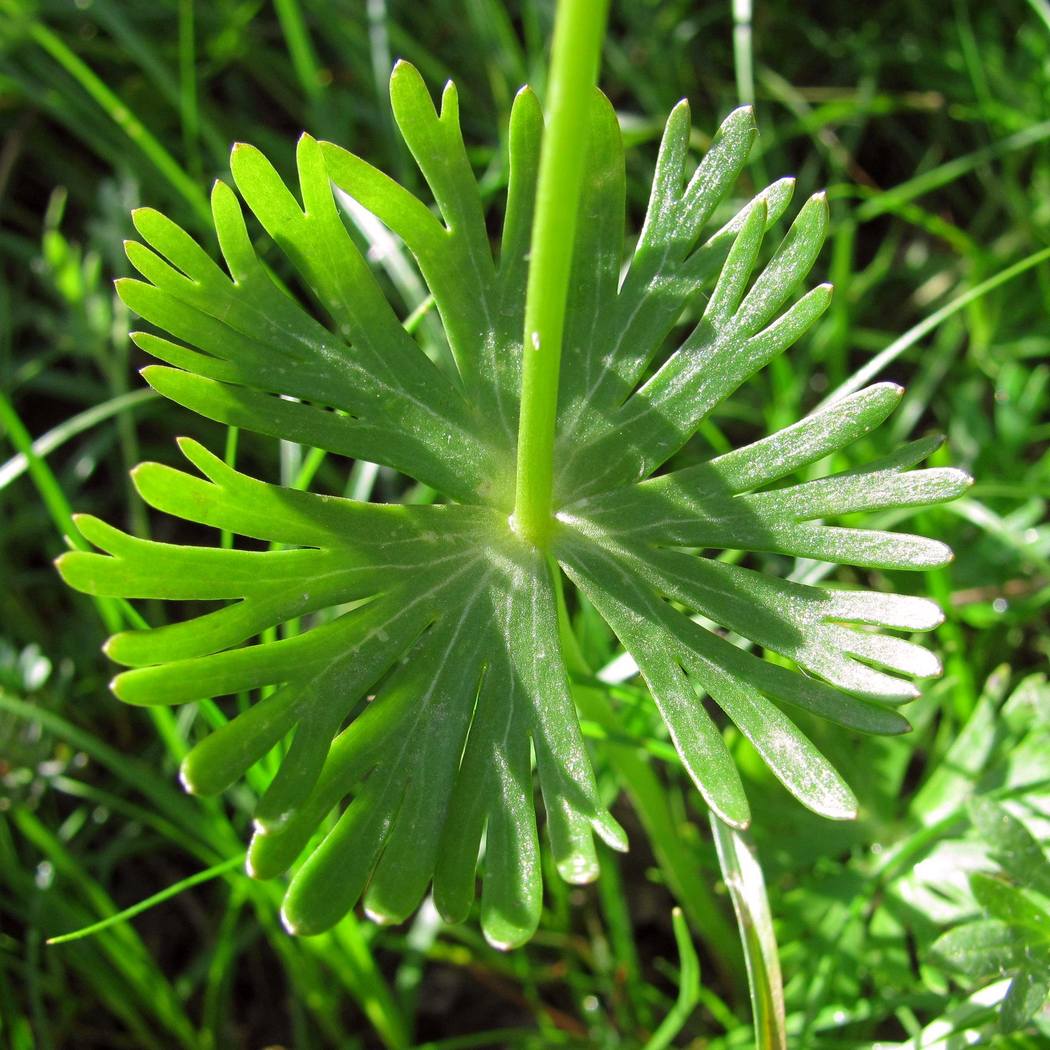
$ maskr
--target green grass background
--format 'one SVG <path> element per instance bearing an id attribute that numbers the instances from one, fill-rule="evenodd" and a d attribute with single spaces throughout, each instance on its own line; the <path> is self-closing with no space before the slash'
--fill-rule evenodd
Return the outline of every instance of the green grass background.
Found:
<path id="1" fill-rule="evenodd" d="M 701 802 L 675 761 L 653 707 L 631 681 L 606 694 L 629 735 L 613 740 L 587 723 L 602 784 L 632 836 L 629 856 L 604 855 L 601 881 L 581 890 L 547 878 L 543 930 L 527 948 L 503 956 L 487 947 L 473 924 L 447 928 L 429 908 L 404 927 L 383 930 L 352 916 L 323 938 L 291 940 L 276 918 L 281 886 L 251 883 L 236 866 L 123 924 L 69 945 L 45 946 L 45 938 L 87 924 L 244 851 L 253 797 L 247 786 L 207 803 L 182 796 L 174 770 L 208 711 L 127 709 L 109 696 L 101 640 L 129 611 L 64 589 L 51 567 L 79 509 L 161 539 L 193 539 L 190 529 L 145 513 L 126 477 L 139 459 L 175 460 L 174 435 L 191 434 L 219 452 L 231 444 L 227 432 L 147 393 L 112 279 L 130 272 L 121 248 L 133 206 L 159 206 L 212 246 L 205 196 L 237 139 L 262 147 L 287 174 L 300 129 L 344 144 L 418 190 L 420 180 L 394 130 L 384 87 L 394 58 L 416 62 L 435 93 L 449 76 L 460 85 L 465 133 L 495 215 L 505 183 L 502 137 L 513 92 L 526 81 L 543 91 L 550 1 L 439 0 L 426 4 L 363 0 L 44 0 L 0 0 L 0 1046 L 29 1047 L 732 1047 L 753 1045 L 742 954 Z M 907 738 L 870 742 L 813 722 L 805 727 L 847 775 L 863 806 L 857 823 L 831 826 L 793 804 L 740 740 L 733 741 L 757 815 L 753 830 L 780 942 L 791 1047 L 923 1046 L 928 1025 L 969 1026 L 992 1046 L 1047 1047 L 1050 1028 L 993 1036 L 991 1011 L 965 1005 L 978 985 L 938 965 L 928 947 L 955 919 L 978 913 L 964 879 L 977 850 L 963 803 L 974 793 L 1004 799 L 1045 840 L 1050 823 L 1050 699 L 1030 677 L 1021 701 L 1009 695 L 1050 657 L 1050 327 L 1050 268 L 1037 257 L 1050 243 L 1050 3 L 892 0 L 877 5 L 765 3 L 711 3 L 636 0 L 614 3 L 601 83 L 619 111 L 628 151 L 630 229 L 639 228 L 663 116 L 683 95 L 693 102 L 696 148 L 739 101 L 756 101 L 761 135 L 739 197 L 786 173 L 798 175 L 797 201 L 827 185 L 834 229 L 817 269 L 837 286 L 833 307 L 806 339 L 719 410 L 694 443 L 698 457 L 791 422 L 891 346 L 879 376 L 909 386 L 902 407 L 862 451 L 874 454 L 909 436 L 940 429 L 949 439 L 935 460 L 968 468 L 978 483 L 959 503 L 910 515 L 907 526 L 951 542 L 958 556 L 951 568 L 906 577 L 835 570 L 833 580 L 932 594 L 948 614 L 933 640 L 946 672 L 909 710 L 917 730 Z M 307 452 L 243 434 L 236 445 L 237 465 L 268 480 L 294 480 Z M 413 498 L 397 478 L 326 457 L 313 483 L 320 492 L 371 484 L 373 499 Z M 596 669 L 617 655 L 609 634 L 585 607 L 577 613 L 583 656 Z M 670 919 L 675 903 L 683 907 L 702 970 L 698 989 L 684 974 Z M 754 563 L 777 573 L 807 570 L 771 556 Z M 153 623 L 164 613 L 144 602 L 138 611 Z M 578 685 L 584 716 L 596 697 Z"/>

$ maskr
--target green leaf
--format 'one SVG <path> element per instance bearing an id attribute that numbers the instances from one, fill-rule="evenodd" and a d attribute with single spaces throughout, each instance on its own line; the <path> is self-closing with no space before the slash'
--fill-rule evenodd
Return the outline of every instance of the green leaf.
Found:
<path id="1" fill-rule="evenodd" d="M 993 754 L 996 741 L 996 719 L 1009 683 L 1009 668 L 1002 664 L 988 679 L 975 707 L 962 730 L 955 738 L 944 757 L 913 797 L 910 810 L 926 826 L 933 824 L 955 809 L 967 798 L 973 794 L 976 781 Z"/>
<path id="2" fill-rule="evenodd" d="M 1003 806 L 981 797 L 971 800 L 969 808 L 971 820 L 982 837 L 991 847 L 993 859 L 1018 883 L 1050 896 L 1050 862 L 1037 842 L 1021 821 L 1011 815 Z"/>
<path id="3" fill-rule="evenodd" d="M 1011 926 L 1022 928 L 1038 941 L 1050 942 L 1050 914 L 1027 897 L 1021 890 L 998 878 L 982 873 L 974 873 L 969 880 L 975 898 L 990 916 Z"/>
<path id="4" fill-rule="evenodd" d="M 737 211 L 724 205 L 756 135 L 750 109 L 730 113 L 697 166 L 689 161 L 689 107 L 680 103 L 667 122 L 645 221 L 632 250 L 625 228 L 625 160 L 616 111 L 599 92 L 590 101 L 582 192 L 567 309 L 554 468 L 556 513 L 549 549 L 534 549 L 511 529 L 522 368 L 523 313 L 543 116 L 534 94 L 523 88 L 510 112 L 508 196 L 497 245 L 462 135 L 455 87 L 447 85 L 436 107 L 418 71 L 399 62 L 390 81 L 394 117 L 432 199 L 423 200 L 347 149 L 303 135 L 296 149 L 297 187 L 287 186 L 264 154 L 244 143 L 233 148 L 233 187 L 217 181 L 210 203 L 223 266 L 179 227 L 153 209 L 139 209 L 127 255 L 142 277 L 118 283 L 125 304 L 160 331 L 135 333 L 137 346 L 160 361 L 143 375 L 165 397 L 218 422 L 394 469 L 437 491 L 436 506 L 381 505 L 298 491 L 246 477 L 190 439 L 179 443 L 193 470 L 146 462 L 132 473 L 139 494 L 155 510 L 250 541 L 232 548 L 139 539 L 87 515 L 76 523 L 93 550 L 72 550 L 57 563 L 69 585 L 96 595 L 176 601 L 184 619 L 114 635 L 105 651 L 125 668 L 112 683 L 129 704 L 166 705 L 258 691 L 188 753 L 180 772 L 187 789 L 206 795 L 227 790 L 268 754 L 277 770 L 257 803 L 248 870 L 261 879 L 292 872 L 283 914 L 290 930 L 323 932 L 359 903 L 379 922 L 403 921 L 429 892 L 449 922 L 467 919 L 481 878 L 480 924 L 489 942 L 504 948 L 522 944 L 538 927 L 542 903 L 537 788 L 557 869 L 570 883 L 592 880 L 599 870 L 594 834 L 618 850 L 627 842 L 599 790 L 571 698 L 557 615 L 558 573 L 573 581 L 636 660 L 690 778 L 721 822 L 741 829 L 751 818 L 743 783 L 723 739 L 722 724 L 733 722 L 788 790 L 813 811 L 841 820 L 857 810 L 846 780 L 790 717 L 799 709 L 860 732 L 903 733 L 909 723 L 891 707 L 918 694 L 912 679 L 939 673 L 938 660 L 907 636 L 938 625 L 938 608 L 920 596 L 806 586 L 704 556 L 712 551 L 773 552 L 874 568 L 923 570 L 947 563 L 951 551 L 930 538 L 855 528 L 847 514 L 936 503 L 961 494 L 969 479 L 953 468 L 914 469 L 939 443 L 926 438 L 874 462 L 819 477 L 813 468 L 834 453 L 837 462 L 893 412 L 902 391 L 889 383 L 861 390 L 800 422 L 706 462 L 655 476 L 720 403 L 812 326 L 829 301 L 829 286 L 803 287 L 825 237 L 829 215 L 821 194 L 802 205 L 779 245 L 765 249 L 766 234 L 788 211 L 794 182 L 779 179 Z M 403 241 L 435 303 L 451 358 L 439 368 L 401 322 L 340 214 L 352 203 Z M 1010 862 L 1035 871 L 1031 849 L 1008 827 Z M 668 348 L 683 313 L 694 319 L 691 332 Z M 265 260 L 248 226 L 256 220 L 267 234 Z M 748 645 L 785 657 L 772 663 Z"/>
<path id="5" fill-rule="evenodd" d="M 1023 967 L 1012 980 L 1000 1009 L 999 1024 L 999 1032 L 1010 1033 L 1024 1027 L 1047 1002 L 1050 991 L 1050 973 L 1045 972 L 1039 973 L 1029 967 Z"/>
<path id="6" fill-rule="evenodd" d="M 989 919 L 976 921 L 956 927 L 939 937 L 932 946 L 932 952 L 951 967 L 971 977 L 982 978 L 1000 976 L 1021 963 L 1024 959 L 1025 947 L 1024 937 L 1020 931 L 998 920 Z"/>

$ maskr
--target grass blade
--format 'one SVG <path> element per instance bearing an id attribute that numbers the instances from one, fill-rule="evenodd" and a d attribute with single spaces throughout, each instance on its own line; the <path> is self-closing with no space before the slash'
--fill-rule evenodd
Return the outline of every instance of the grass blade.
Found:
<path id="1" fill-rule="evenodd" d="M 645 1050 L 663 1050 L 668 1047 L 689 1018 L 699 1001 L 700 995 L 700 964 L 689 934 L 688 927 L 681 908 L 675 908 L 672 914 L 673 927 L 680 960 L 679 992 L 675 1005 L 667 1015 L 652 1037 L 645 1045 Z"/>
<path id="2" fill-rule="evenodd" d="M 758 1050 L 787 1050 L 784 994 L 776 942 L 769 902 L 761 868 L 753 850 L 742 833 L 730 827 L 711 814 L 710 822 L 724 879 L 733 902 L 747 964 L 755 1030 L 755 1044 Z"/>
<path id="3" fill-rule="evenodd" d="M 163 890 L 119 912 L 80 929 L 49 938 L 45 943 L 55 945 L 77 940 L 91 936 L 111 926 L 125 922 L 136 916 L 192 887 L 220 876 L 240 866 L 244 859 L 244 854 L 239 854 L 175 883 Z"/>

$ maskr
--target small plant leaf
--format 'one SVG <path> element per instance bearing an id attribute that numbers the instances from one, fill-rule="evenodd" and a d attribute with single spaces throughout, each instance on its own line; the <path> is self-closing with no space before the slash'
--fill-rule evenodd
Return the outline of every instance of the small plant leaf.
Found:
<path id="1" fill-rule="evenodd" d="M 1037 973 L 1033 969 L 1025 967 L 1020 970 L 1012 980 L 1000 1008 L 999 1031 L 1005 1034 L 1016 1031 L 1024 1027 L 1038 1011 L 1046 1006 L 1050 992 L 1050 972 Z"/>
<path id="2" fill-rule="evenodd" d="M 881 569 L 927 569 L 946 564 L 952 554 L 941 542 L 837 522 L 858 512 L 933 504 L 960 495 L 970 480 L 953 468 L 914 469 L 939 443 L 924 438 L 879 461 L 814 479 L 813 466 L 866 436 L 894 410 L 902 391 L 890 383 L 868 387 L 791 426 L 700 465 L 677 467 L 673 459 L 718 404 L 807 331 L 829 304 L 830 287 L 804 288 L 829 224 L 823 195 L 809 199 L 771 251 L 765 240 L 791 204 L 793 180 L 775 181 L 741 208 L 725 204 L 756 134 L 750 109 L 730 113 L 695 169 L 689 157 L 690 111 L 681 103 L 667 121 L 644 225 L 632 252 L 626 252 L 624 154 L 616 112 L 600 92 L 591 101 L 580 217 L 567 309 L 554 464 L 556 521 L 548 550 L 534 549 L 511 529 L 520 392 L 525 289 L 543 117 L 534 94 L 523 88 L 510 112 L 508 197 L 497 251 L 460 127 L 458 94 L 450 83 L 436 107 L 419 72 L 402 61 L 391 76 L 392 113 L 433 200 L 421 199 L 345 148 L 301 136 L 293 188 L 256 147 L 234 146 L 231 185 L 215 183 L 211 210 L 224 267 L 163 214 L 140 208 L 126 254 L 142 278 L 118 282 L 124 303 L 158 331 L 135 333 L 137 346 L 160 361 L 143 375 L 160 394 L 214 421 L 396 469 L 438 492 L 437 505 L 381 505 L 287 489 L 245 476 L 190 439 L 179 442 L 191 470 L 147 462 L 132 473 L 140 496 L 155 510 L 254 541 L 251 551 L 140 540 L 87 515 L 76 521 L 95 551 L 70 551 L 58 563 L 69 584 L 94 595 L 223 604 L 176 623 L 115 634 L 105 651 L 123 667 L 113 691 L 129 704 L 166 705 L 259 690 L 252 702 L 194 745 L 181 767 L 185 787 L 203 795 L 224 791 L 280 744 L 277 772 L 258 801 L 248 869 L 262 879 L 292 871 L 283 917 L 291 931 L 321 933 L 360 901 L 377 921 L 403 921 L 429 892 L 450 922 L 469 915 L 480 873 L 482 930 L 500 948 L 524 943 L 538 926 L 542 897 L 535 795 L 538 786 L 557 870 L 570 883 L 593 880 L 599 868 L 594 836 L 621 850 L 627 841 L 600 794 L 569 691 L 557 611 L 561 572 L 577 586 L 636 660 L 690 777 L 724 825 L 742 829 L 751 818 L 743 783 L 722 737 L 723 720 L 734 722 L 788 790 L 813 811 L 841 820 L 857 812 L 848 783 L 789 716 L 798 708 L 860 732 L 903 733 L 909 723 L 891 706 L 918 695 L 912 680 L 939 673 L 937 659 L 901 633 L 930 631 L 941 621 L 937 607 L 922 597 L 809 587 L 703 556 L 702 551 L 765 551 Z M 343 221 L 348 203 L 404 241 L 441 319 L 437 351 L 408 332 Z M 669 353 L 667 342 L 686 309 L 697 320 Z M 275 249 L 265 260 L 247 223 L 257 220 Z M 775 664 L 733 643 L 738 637 L 787 659 Z M 1007 831 L 1018 865 L 1031 866 L 1030 850 Z"/>
<path id="3" fill-rule="evenodd" d="M 982 873 L 974 873 L 969 880 L 975 899 L 990 916 L 1015 927 L 1022 927 L 1037 940 L 1046 942 L 1050 946 L 1050 914 L 1027 897 L 1022 891 L 1001 879 Z"/>
<path id="4" fill-rule="evenodd" d="M 939 937 L 932 947 L 932 952 L 951 967 L 971 977 L 984 978 L 1003 975 L 1024 960 L 1024 937 L 1020 931 L 998 920 L 989 919 L 976 921 L 956 927 Z"/>
<path id="5" fill-rule="evenodd" d="M 970 802 L 969 811 L 974 826 L 991 848 L 993 858 L 1019 885 L 1028 886 L 1050 897 L 1050 863 L 1041 847 L 1022 822 L 1012 815 L 1003 806 L 979 796 Z"/>

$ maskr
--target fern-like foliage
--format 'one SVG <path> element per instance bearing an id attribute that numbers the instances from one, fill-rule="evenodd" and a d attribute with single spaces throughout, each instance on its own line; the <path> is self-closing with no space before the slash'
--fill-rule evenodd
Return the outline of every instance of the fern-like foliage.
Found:
<path id="1" fill-rule="evenodd" d="M 539 781 L 553 855 L 566 880 L 589 881 L 598 870 L 593 835 L 622 850 L 626 838 L 603 804 L 580 732 L 560 648 L 556 566 L 588 597 L 636 660 L 687 770 L 713 811 L 737 827 L 751 816 L 738 772 L 702 697 L 710 696 L 802 803 L 831 818 L 849 818 L 856 806 L 847 784 L 785 712 L 798 707 L 862 732 L 899 733 L 908 725 L 890 705 L 917 695 L 909 677 L 937 674 L 937 661 L 918 645 L 859 625 L 925 632 L 939 623 L 937 606 L 923 598 L 812 588 L 700 556 L 700 550 L 765 551 L 884 569 L 923 569 L 945 564 L 951 552 L 935 540 L 824 523 L 855 511 L 933 503 L 959 495 L 968 478 L 953 469 L 911 470 L 936 444 L 921 440 L 883 461 L 820 480 L 770 487 L 869 432 L 895 408 L 900 388 L 880 383 L 751 446 L 653 478 L 714 407 L 809 328 L 829 303 L 827 285 L 795 297 L 824 240 L 828 212 L 822 195 L 807 201 L 766 265 L 755 275 L 765 233 L 790 205 L 792 181 L 777 181 L 713 234 L 704 231 L 744 165 L 756 130 L 748 108 L 730 114 L 695 171 L 688 162 L 689 108 L 681 103 L 667 121 L 645 223 L 623 277 L 625 194 L 624 156 L 614 109 L 596 93 L 562 368 L 556 462 L 557 529 L 549 551 L 530 548 L 511 528 L 526 273 L 542 114 L 528 88 L 514 102 L 509 132 L 510 178 L 498 258 L 493 255 L 478 187 L 460 133 L 456 90 L 448 84 L 437 111 L 417 70 L 402 62 L 390 80 L 394 116 L 435 200 L 434 209 L 353 153 L 304 135 L 298 144 L 298 198 L 256 148 L 238 144 L 230 162 L 237 191 L 314 296 L 303 305 L 277 285 L 255 251 L 236 192 L 219 181 L 211 201 L 225 271 L 180 227 L 152 209 L 137 210 L 128 256 L 144 279 L 119 282 L 128 307 L 171 337 L 137 333 L 136 344 L 165 363 L 143 373 L 160 393 L 213 420 L 395 468 L 436 489 L 448 502 L 431 506 L 377 505 L 295 491 L 248 478 L 193 441 L 179 442 L 196 474 L 149 462 L 133 472 L 140 495 L 159 511 L 273 544 L 268 552 L 183 546 L 140 540 L 87 516 L 78 527 L 104 553 L 68 552 L 59 567 L 72 586 L 97 595 L 228 603 L 187 622 L 115 635 L 106 652 L 127 669 L 114 680 L 115 694 L 132 704 L 172 704 L 266 687 L 256 702 L 195 746 L 182 767 L 185 786 L 204 795 L 224 791 L 273 748 L 290 737 L 279 771 L 259 802 L 249 869 L 264 879 L 285 872 L 306 852 L 289 886 L 283 914 L 294 932 L 326 930 L 362 898 L 371 916 L 400 921 L 416 908 L 432 883 L 437 908 L 452 922 L 468 915 L 483 841 L 481 924 L 490 942 L 508 947 L 528 939 L 539 921 L 541 885 L 533 780 Z M 435 301 L 455 369 L 436 366 L 398 318 L 342 220 L 332 185 L 387 225 L 408 246 Z M 763 660 L 696 621 L 702 618 L 791 659 L 798 671 Z M 709 293 L 700 322 L 670 355 L 665 340 L 702 289 Z M 266 629 L 304 617 L 309 630 L 265 641 Z"/>

